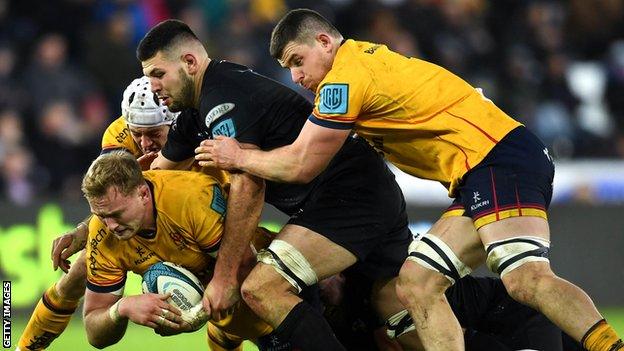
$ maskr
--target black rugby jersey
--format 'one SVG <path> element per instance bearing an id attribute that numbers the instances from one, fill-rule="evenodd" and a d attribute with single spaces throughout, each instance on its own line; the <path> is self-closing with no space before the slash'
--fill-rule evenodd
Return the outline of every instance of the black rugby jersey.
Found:
<path id="1" fill-rule="evenodd" d="M 312 110 L 312 104 L 293 90 L 244 66 L 225 61 L 212 60 L 205 73 L 201 90 L 199 111 L 187 110 L 180 114 L 170 130 L 167 142 L 162 150 L 163 156 L 173 161 L 182 161 L 194 156 L 194 150 L 202 140 L 210 139 L 217 135 L 232 137 L 243 143 L 253 144 L 264 150 L 268 150 L 290 144 L 295 141 Z M 308 184 L 286 184 L 267 181 L 265 201 L 291 216 L 296 211 L 315 184 L 316 179 Z"/>

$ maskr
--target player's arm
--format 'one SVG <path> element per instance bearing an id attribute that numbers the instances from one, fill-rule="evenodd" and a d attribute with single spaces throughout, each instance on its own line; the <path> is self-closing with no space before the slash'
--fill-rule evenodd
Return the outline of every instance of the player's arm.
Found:
<path id="1" fill-rule="evenodd" d="M 128 323 L 128 319 L 121 316 L 119 312 L 119 307 L 121 303 L 121 297 L 117 295 L 109 293 L 99 293 L 91 291 L 88 288 L 85 293 L 83 317 L 88 340 L 91 345 L 97 348 L 103 348 L 117 343 L 124 336 Z"/>
<path id="2" fill-rule="evenodd" d="M 214 165 L 227 170 L 238 169 L 268 180 L 293 183 L 306 183 L 310 181 L 323 171 L 340 148 L 350 133 L 350 129 L 334 129 L 318 125 L 308 120 L 293 144 L 267 151 L 243 148 L 233 139 L 218 136 L 215 140 L 204 140 L 196 150 L 196 158 L 202 166 Z"/>
<path id="3" fill-rule="evenodd" d="M 60 267 L 66 274 L 71 266 L 69 259 L 68 258 L 85 247 L 88 234 L 88 224 L 92 215 L 89 215 L 74 228 L 55 239 L 54 240 L 52 245 L 51 258 L 53 262 L 53 267 L 55 271 Z"/>
<path id="4" fill-rule="evenodd" d="M 183 325 L 180 311 L 166 302 L 170 295 L 148 293 L 140 295 L 121 297 L 112 293 L 100 293 L 86 289 L 84 304 L 84 321 L 89 343 L 96 348 L 103 348 L 117 343 L 124 335 L 129 321 L 155 329 L 165 327 L 182 332 L 189 326 Z"/>
<path id="5" fill-rule="evenodd" d="M 227 312 L 240 298 L 240 285 L 250 270 L 249 261 L 255 262 L 250 255 L 250 242 L 259 222 L 264 202 L 264 181 L 260 178 L 247 173 L 233 173 L 230 177 L 230 189 L 227 204 L 227 214 L 225 220 L 225 229 L 220 245 L 213 277 L 206 289 L 204 303 L 209 304 L 213 320 L 219 320 L 225 316 Z M 256 147 L 248 144 L 247 147 Z"/>

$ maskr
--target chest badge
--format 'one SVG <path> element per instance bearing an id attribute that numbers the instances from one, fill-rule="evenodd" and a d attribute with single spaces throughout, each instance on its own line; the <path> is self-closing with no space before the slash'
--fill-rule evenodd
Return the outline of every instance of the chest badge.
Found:
<path id="1" fill-rule="evenodd" d="M 206 115 L 205 119 L 205 123 L 206 127 L 210 127 L 211 123 L 220 117 L 224 115 L 235 108 L 235 104 L 231 103 L 224 103 L 219 105 L 218 105 L 211 109 Z"/>

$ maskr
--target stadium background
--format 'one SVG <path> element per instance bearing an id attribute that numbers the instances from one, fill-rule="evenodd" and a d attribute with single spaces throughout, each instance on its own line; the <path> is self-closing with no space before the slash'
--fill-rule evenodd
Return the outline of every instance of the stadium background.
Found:
<path id="1" fill-rule="evenodd" d="M 142 72 L 133 54 L 138 41 L 151 26 L 166 18 L 180 18 L 189 24 L 206 44 L 211 57 L 241 63 L 292 86 L 288 71 L 281 69 L 268 55 L 268 37 L 273 24 L 288 8 L 312 7 L 332 19 L 346 36 L 384 43 L 403 54 L 425 58 L 450 69 L 484 91 L 497 104 L 537 133 L 548 145 L 558 164 L 552 215 L 553 265 L 560 274 L 583 287 L 624 335 L 624 260 L 623 256 L 624 150 L 624 0 L 361 0 L 250 0 L 205 0 L 201 1 L 145 0 L 87 0 L 15 1 L 0 0 L 0 279 L 12 281 L 13 343 L 17 341 L 26 320 L 41 293 L 61 275 L 51 270 L 49 255 L 51 240 L 82 218 L 89 210 L 80 195 L 79 180 L 91 160 L 98 155 L 101 133 L 120 113 L 120 97 L 125 86 Z M 409 213 L 413 231 L 424 231 L 449 201 L 440 186 L 396 173 L 409 204 Z M 206 348 L 203 333 L 162 339 L 145 328 L 130 328 L 123 341 L 110 350 Z M 67 331 L 49 350 L 89 350 L 78 314 Z M 267 207 L 263 223 L 278 227 L 285 218 Z M 135 278 L 128 291 L 138 292 L 138 283 Z"/>

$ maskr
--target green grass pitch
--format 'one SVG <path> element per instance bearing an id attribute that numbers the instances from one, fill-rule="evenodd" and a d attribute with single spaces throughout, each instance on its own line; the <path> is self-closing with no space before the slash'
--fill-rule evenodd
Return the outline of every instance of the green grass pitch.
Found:
<path id="1" fill-rule="evenodd" d="M 186 334 L 170 337 L 161 337 L 155 334 L 151 329 L 130 323 L 129 327 L 123 339 L 117 344 L 105 349 L 112 351 L 161 350 L 208 350 L 205 338 L 206 338 L 205 329 L 191 334 Z M 48 350 L 50 351 L 73 350 L 97 350 L 88 344 L 81 319 L 75 316 L 65 332 L 54 342 Z M 624 335 L 624 307 L 617 308 L 601 309 L 607 319 L 614 327 L 620 335 Z M 12 329 L 13 350 L 25 326 L 26 320 L 13 320 Z M 246 343 L 243 351 L 252 351 L 257 349 L 252 343 Z"/>

